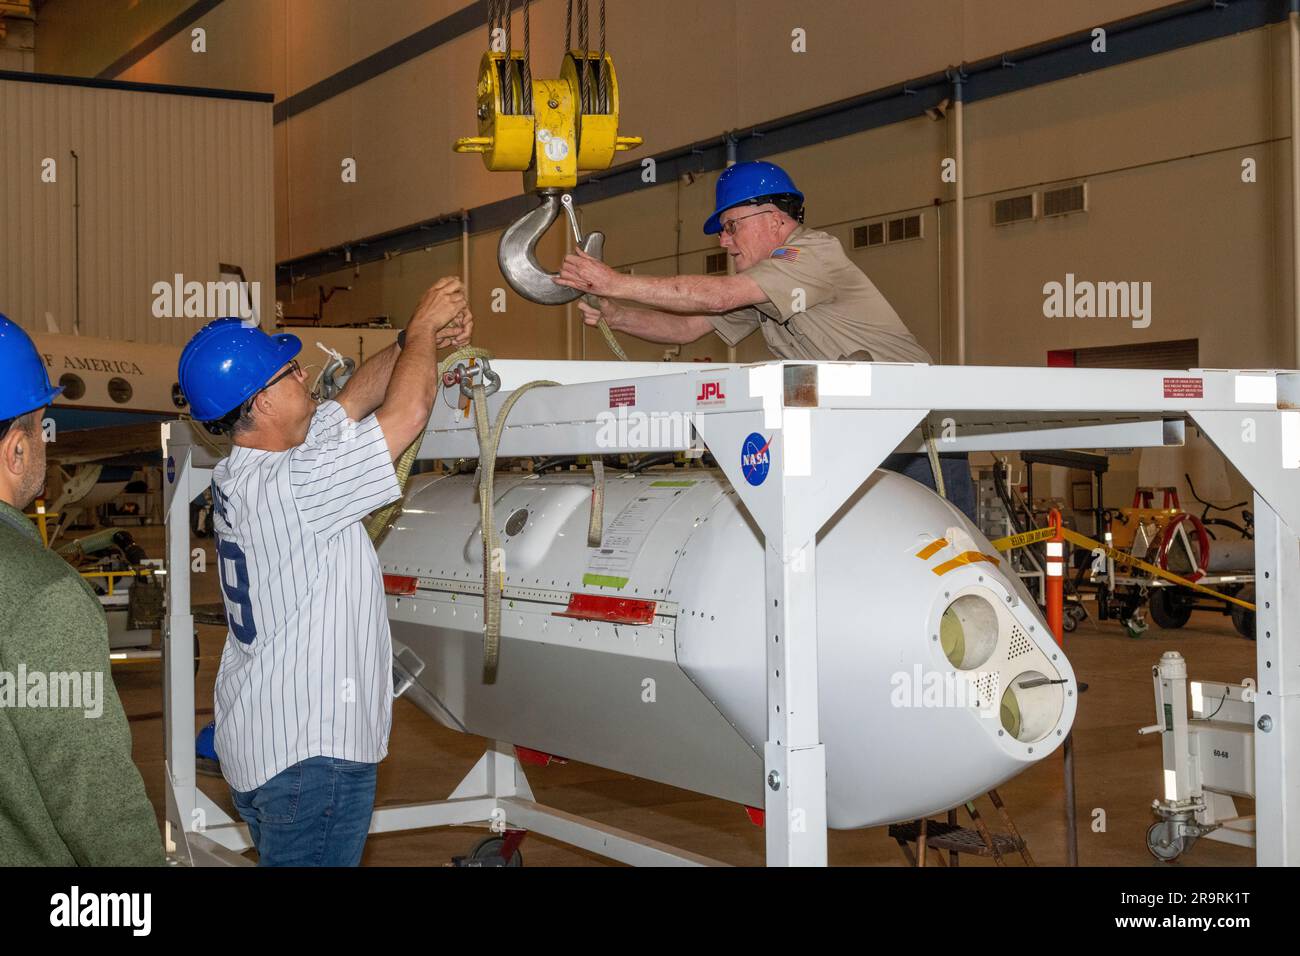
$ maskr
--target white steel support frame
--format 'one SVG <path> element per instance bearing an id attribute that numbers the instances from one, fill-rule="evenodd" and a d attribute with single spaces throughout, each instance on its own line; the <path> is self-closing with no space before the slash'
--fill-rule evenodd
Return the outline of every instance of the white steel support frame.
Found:
<path id="1" fill-rule="evenodd" d="M 163 690 L 165 780 L 166 801 L 165 846 L 168 854 L 189 865 L 239 865 L 245 861 L 238 854 L 251 845 L 244 824 L 237 823 L 196 786 L 195 718 L 194 623 L 191 600 L 191 572 L 190 505 L 210 485 L 212 470 L 220 458 L 203 444 L 192 442 L 189 423 L 173 422 L 162 425 L 167 569 L 166 581 L 167 611 L 162 636 L 164 685 Z"/>
<path id="2" fill-rule="evenodd" d="M 1179 371 L 962 367 L 875 363 L 773 362 L 745 367 L 635 363 L 496 361 L 503 389 L 488 401 L 494 418 L 508 392 L 529 381 L 548 377 L 563 384 L 521 396 L 504 430 L 499 457 L 668 451 L 708 445 L 766 539 L 768 730 L 764 751 L 767 863 L 774 865 L 823 865 L 827 862 L 825 760 L 818 724 L 815 566 L 817 532 L 890 452 L 924 452 L 920 423 L 932 425 L 945 452 L 1182 445 L 1187 421 L 1201 428 L 1255 489 L 1258 683 L 1256 754 L 1257 862 L 1300 865 L 1300 787 L 1300 656 L 1300 411 L 1300 372 L 1209 370 Z M 702 863 L 708 861 L 535 804 L 512 748 L 496 742 L 448 801 L 377 811 L 372 832 L 476 821 L 524 827 L 630 863 Z M 196 829 L 185 816 L 205 809 L 212 840 L 212 805 L 193 784 L 193 677 L 188 654 L 168 654 L 169 817 L 189 836 Z M 188 500 L 204 488 L 212 463 L 191 463 L 192 444 L 177 459 L 177 492 L 168 486 L 169 567 L 188 567 Z M 424 459 L 477 458 L 473 418 L 440 399 L 419 452 Z M 689 418 L 693 429 L 646 429 L 652 443 L 627 450 L 608 446 L 609 418 L 626 397 L 633 387 L 632 406 L 616 410 L 666 420 Z M 187 574 L 169 574 L 169 630 L 189 637 L 190 627 Z M 741 464 L 742 448 L 753 433 L 769 442 L 769 465 L 763 480 Z M 726 400 L 699 404 L 705 382 L 717 384 Z"/>
<path id="3" fill-rule="evenodd" d="M 173 422 L 163 425 L 163 448 L 166 474 L 167 614 L 163 637 L 164 679 L 164 736 L 166 809 L 165 846 L 168 855 L 187 865 L 246 866 L 251 862 L 240 854 L 252 846 L 246 825 L 232 817 L 197 787 L 195 737 L 195 684 L 190 636 L 195 632 L 191 598 L 190 503 L 208 488 L 218 459 L 205 444 L 194 443 L 189 422 Z M 373 812 L 371 834 L 443 826 L 484 825 L 497 834 L 518 827 L 630 865 L 722 865 L 717 861 L 536 803 L 513 745 L 495 740 L 446 800 L 380 808 Z"/>

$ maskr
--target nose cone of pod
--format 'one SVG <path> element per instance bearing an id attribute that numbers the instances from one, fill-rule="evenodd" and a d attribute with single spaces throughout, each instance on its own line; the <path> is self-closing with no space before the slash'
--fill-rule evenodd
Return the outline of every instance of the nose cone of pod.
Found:
<path id="1" fill-rule="evenodd" d="M 822 528 L 816 547 L 819 728 L 826 751 L 828 824 L 838 828 L 873 826 L 947 809 L 993 787 L 1050 753 L 1063 741 L 1074 717 L 1077 687 L 1072 670 L 1019 579 L 1007 572 L 1005 560 L 961 513 L 919 483 L 881 470 Z M 683 668 L 724 711 L 738 716 L 737 727 L 755 745 L 766 740 L 768 674 L 764 644 L 710 632 L 702 617 L 687 616 L 678 623 L 678 658 Z M 708 582 L 699 586 L 742 597 L 729 603 L 729 634 L 763 634 L 763 553 L 712 552 L 694 542 L 673 576 L 688 592 L 682 603 L 693 605 L 690 580 Z M 738 511 L 713 529 L 722 541 L 733 537 L 726 523 L 747 521 Z"/>

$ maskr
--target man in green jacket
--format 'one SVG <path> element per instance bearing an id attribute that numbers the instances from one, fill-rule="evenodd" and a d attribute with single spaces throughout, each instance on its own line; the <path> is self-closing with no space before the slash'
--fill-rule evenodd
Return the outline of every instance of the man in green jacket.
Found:
<path id="1" fill-rule="evenodd" d="M 165 863 L 156 818 L 132 758 L 130 729 L 110 675 L 106 619 L 91 589 L 64 560 L 44 547 L 35 528 L 22 512 L 43 489 L 46 471 L 41 412 L 62 389 L 51 387 L 42 359 L 25 331 L 0 314 L 0 865 L 115 866 Z"/>

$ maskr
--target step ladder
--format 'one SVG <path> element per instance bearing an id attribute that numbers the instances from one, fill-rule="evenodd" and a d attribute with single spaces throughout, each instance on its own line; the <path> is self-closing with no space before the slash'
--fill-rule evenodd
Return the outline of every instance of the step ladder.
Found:
<path id="1" fill-rule="evenodd" d="M 964 853 L 993 858 L 997 866 L 1006 866 L 1006 857 L 1018 852 L 1027 866 L 1035 866 L 1025 841 L 1021 836 L 996 790 L 991 790 L 986 794 L 999 814 L 1007 832 L 998 834 L 990 830 L 973 800 L 963 804 L 973 824 L 973 828 L 958 826 L 956 808 L 948 811 L 946 821 L 922 819 L 891 825 L 888 829 L 889 836 L 897 841 L 910 866 L 923 867 L 927 865 L 928 850 L 934 849 L 940 866 L 959 866 L 959 855 Z M 943 851 L 948 851 L 948 860 L 944 860 Z M 914 854 L 912 846 L 913 842 L 918 846 Z"/>
<path id="2" fill-rule="evenodd" d="M 1177 486 L 1140 486 L 1135 489 L 1132 508 L 1150 509 L 1154 508 L 1154 496 L 1158 491 L 1162 496 L 1161 508 L 1181 510 Z"/>

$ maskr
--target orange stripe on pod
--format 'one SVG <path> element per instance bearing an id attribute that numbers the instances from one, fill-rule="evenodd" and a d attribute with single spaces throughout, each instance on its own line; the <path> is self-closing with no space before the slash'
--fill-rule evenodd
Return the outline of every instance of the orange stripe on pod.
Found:
<path id="1" fill-rule="evenodd" d="M 936 575 L 942 575 L 963 565 L 984 562 L 996 565 L 1000 564 L 999 558 L 976 551 L 967 551 L 937 566 L 932 569 Z"/>
<path id="2" fill-rule="evenodd" d="M 915 556 L 923 560 L 929 558 L 938 551 L 950 543 L 944 538 L 938 538 L 924 546 Z"/>

